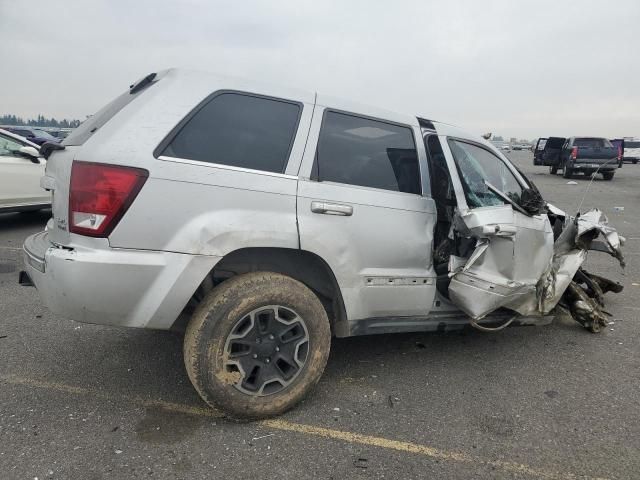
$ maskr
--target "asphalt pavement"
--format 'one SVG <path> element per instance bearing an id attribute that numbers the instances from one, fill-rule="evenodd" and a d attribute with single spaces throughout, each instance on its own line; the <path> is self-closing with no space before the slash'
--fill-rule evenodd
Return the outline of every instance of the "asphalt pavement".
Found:
<path id="1" fill-rule="evenodd" d="M 602 334 L 591 334 L 565 315 L 545 327 L 514 327 L 492 335 L 471 330 L 453 334 L 415 334 L 385 335 L 333 340 L 330 360 L 320 384 L 300 406 L 276 420 L 242 424 L 231 422 L 204 405 L 190 385 L 182 363 L 181 338 L 179 334 L 78 324 L 47 312 L 34 289 L 17 285 L 22 242 L 26 236 L 43 228 L 49 213 L 0 215 L 0 479 L 85 479 L 322 478 L 456 479 L 461 478 L 640 478 L 640 350 L 638 346 L 640 301 L 640 165 L 624 165 L 612 181 L 594 180 L 583 207 L 599 206 L 627 239 L 625 271 L 607 254 L 591 253 L 588 268 L 624 283 L 623 293 L 606 295 L 612 323 Z M 530 152 L 510 152 L 511 159 L 533 180 L 550 203 L 574 213 L 589 180 L 576 176 L 575 185 L 532 164 Z"/>

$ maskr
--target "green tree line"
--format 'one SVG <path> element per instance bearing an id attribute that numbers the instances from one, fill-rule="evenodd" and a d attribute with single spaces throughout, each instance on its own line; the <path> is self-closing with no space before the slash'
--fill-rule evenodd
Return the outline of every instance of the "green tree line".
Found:
<path id="1" fill-rule="evenodd" d="M 61 120 L 58 120 L 54 118 L 47 118 L 42 115 L 38 115 L 37 118 L 29 118 L 25 119 L 19 116 L 8 114 L 0 116 L 0 125 L 24 125 L 38 127 L 69 128 L 75 128 L 81 123 L 80 120 L 74 119 L 69 120 L 65 118 Z"/>

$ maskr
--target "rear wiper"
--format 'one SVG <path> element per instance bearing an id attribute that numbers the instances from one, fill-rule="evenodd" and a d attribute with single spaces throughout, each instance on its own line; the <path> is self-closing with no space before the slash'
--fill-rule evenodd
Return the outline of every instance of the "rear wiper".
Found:
<path id="1" fill-rule="evenodd" d="M 146 87 L 151 84 L 157 75 L 157 73 L 150 73 L 141 79 L 131 85 L 130 86 L 130 94 L 135 94 L 137 93 Z"/>
<path id="2" fill-rule="evenodd" d="M 40 148 L 40 153 L 44 158 L 48 160 L 49 157 L 53 151 L 61 150 L 65 150 L 65 146 L 58 143 L 52 142 L 45 142 Z"/>

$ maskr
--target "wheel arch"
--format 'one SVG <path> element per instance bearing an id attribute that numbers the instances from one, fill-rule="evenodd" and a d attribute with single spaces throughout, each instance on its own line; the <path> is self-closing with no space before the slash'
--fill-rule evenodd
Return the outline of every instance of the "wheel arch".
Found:
<path id="1" fill-rule="evenodd" d="M 338 336 L 348 336 L 348 329 L 346 311 L 340 288 L 332 270 L 326 261 L 316 254 L 305 250 L 276 247 L 248 247 L 232 251 L 225 255 L 204 278 L 194 293 L 180 316 L 173 325 L 172 329 L 181 330 L 185 328 L 192 312 L 209 291 L 232 277 L 250 272 L 267 271 L 286 275 L 299 281 L 313 291 L 322 303 L 329 318 L 332 334 Z"/>

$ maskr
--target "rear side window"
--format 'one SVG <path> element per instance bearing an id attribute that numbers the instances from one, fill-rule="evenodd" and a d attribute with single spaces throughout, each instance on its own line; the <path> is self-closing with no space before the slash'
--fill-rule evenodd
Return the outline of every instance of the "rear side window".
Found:
<path id="1" fill-rule="evenodd" d="M 600 138 L 575 138 L 574 141 L 573 146 L 579 147 L 590 148 L 603 148 L 605 147 L 612 148 L 612 144 L 610 143 L 608 139 Z"/>
<path id="2" fill-rule="evenodd" d="M 407 127 L 331 111 L 327 111 L 324 117 L 317 148 L 314 170 L 314 179 L 415 194 L 421 194 L 420 175 L 416 147 L 412 131 Z"/>
<path id="3" fill-rule="evenodd" d="M 504 161 L 484 148 L 468 143 L 456 140 L 448 140 L 460 176 L 468 206 L 471 208 L 502 205 L 506 202 L 487 188 L 485 180 L 495 187 L 515 202 L 520 204 L 523 188 Z"/>
<path id="4" fill-rule="evenodd" d="M 167 146 L 162 150 L 161 155 L 257 170 L 279 173 L 284 172 L 294 139 L 301 111 L 301 105 L 293 102 L 237 93 L 223 93 L 215 96 L 188 118 Z"/>

